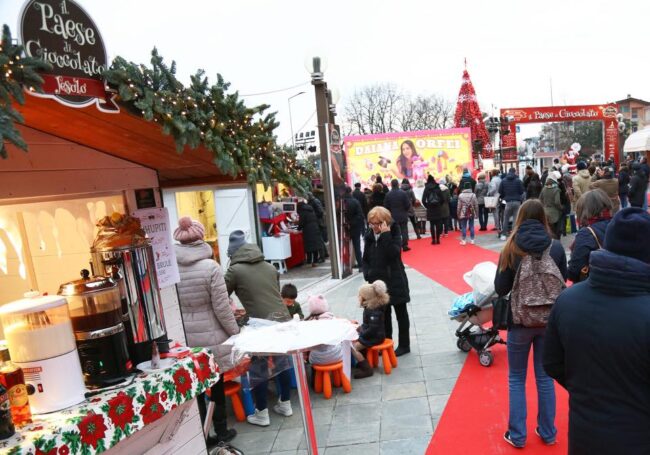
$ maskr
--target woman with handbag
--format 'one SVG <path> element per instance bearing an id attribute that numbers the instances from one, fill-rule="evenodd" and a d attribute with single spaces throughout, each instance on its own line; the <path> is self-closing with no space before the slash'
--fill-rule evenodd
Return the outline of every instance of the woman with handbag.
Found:
<path id="1" fill-rule="evenodd" d="M 589 274 L 589 260 L 591 252 L 602 248 L 606 230 L 611 218 L 612 203 L 610 198 L 603 190 L 595 189 L 582 194 L 576 204 L 577 221 L 581 227 L 578 231 L 574 241 L 570 248 L 571 252 L 568 268 L 568 278 L 575 283 L 585 280 Z"/>
<path id="2" fill-rule="evenodd" d="M 544 371 L 542 364 L 542 354 L 546 327 L 527 323 L 529 318 L 522 317 L 522 309 L 531 307 L 520 305 L 521 300 L 536 300 L 536 302 L 527 302 L 533 308 L 539 308 L 537 300 L 544 300 L 553 302 L 558 292 L 563 289 L 566 276 L 566 259 L 564 249 L 559 241 L 552 239 L 544 207 L 538 199 L 532 199 L 524 202 L 519 209 L 512 234 L 508 239 L 500 255 L 499 265 L 495 279 L 495 291 L 501 297 L 511 293 L 512 324 L 509 325 L 507 341 L 509 383 L 509 416 L 508 429 L 503 436 L 507 443 L 519 448 L 524 447 L 526 442 L 526 420 L 527 414 L 525 386 L 530 348 L 532 344 L 534 356 L 533 360 L 538 396 L 538 410 L 536 434 L 548 445 L 555 444 L 557 430 L 554 423 L 555 415 L 555 393 L 553 381 Z M 523 273 L 531 271 L 527 268 L 536 261 L 543 265 L 539 274 Z M 545 296 L 543 289 L 548 289 Z"/>

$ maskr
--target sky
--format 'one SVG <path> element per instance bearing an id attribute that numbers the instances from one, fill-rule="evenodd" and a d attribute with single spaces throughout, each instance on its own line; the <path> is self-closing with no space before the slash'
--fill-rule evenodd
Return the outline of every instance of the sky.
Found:
<path id="1" fill-rule="evenodd" d="M 308 0 L 232 0 L 227 2 L 207 0 L 77 0 L 99 27 L 110 57 L 120 56 L 137 63 L 148 63 L 154 46 L 167 61 L 176 60 L 180 80 L 186 82 L 199 67 L 214 81 L 218 72 L 242 95 L 277 92 L 244 98 L 249 105 L 270 104 L 281 124 L 276 131 L 280 144 L 291 140 L 288 98 L 302 91 L 306 92 L 291 99 L 291 118 L 294 132 L 316 129 L 314 92 L 303 61 L 316 54 L 328 60 L 324 79 L 340 92 L 339 113 L 346 100 L 360 87 L 380 82 L 391 82 L 413 94 L 438 94 L 456 103 L 465 59 L 482 111 L 498 114 L 495 108 L 545 106 L 551 105 L 551 85 L 554 105 L 600 104 L 632 96 L 650 101 L 650 61 L 647 57 L 650 38 L 646 20 L 650 15 L 650 2 L 643 0 L 543 0 L 471 0 L 401 1 L 331 0 L 320 2 Z M 0 19 L 11 27 L 13 35 L 17 36 L 17 23 L 22 1 L 0 0 Z"/>

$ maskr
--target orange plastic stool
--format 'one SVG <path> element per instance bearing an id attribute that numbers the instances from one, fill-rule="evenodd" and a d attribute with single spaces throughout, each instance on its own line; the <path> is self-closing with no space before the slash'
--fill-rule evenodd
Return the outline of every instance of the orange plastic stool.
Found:
<path id="1" fill-rule="evenodd" d="M 224 383 L 225 395 L 231 397 L 232 405 L 234 414 L 237 421 L 242 422 L 245 420 L 246 416 L 244 410 L 243 404 L 239 395 L 239 391 L 241 390 L 241 386 L 239 383 L 232 381 L 228 381 Z"/>
<path id="2" fill-rule="evenodd" d="M 330 399 L 332 395 L 332 381 L 335 387 L 342 387 L 345 393 L 350 393 L 352 389 L 350 381 L 345 375 L 343 371 L 343 365 L 342 361 L 340 361 L 332 364 L 318 365 L 311 365 L 315 373 L 314 389 L 316 393 L 323 393 L 326 399 Z"/>
<path id="3" fill-rule="evenodd" d="M 371 367 L 378 367 L 379 359 L 379 353 L 381 353 L 384 370 L 385 374 L 389 375 L 392 371 L 392 368 L 397 368 L 398 365 L 397 358 L 394 351 L 394 344 L 392 339 L 385 339 L 381 344 L 368 348 L 367 353 L 367 360 Z"/>

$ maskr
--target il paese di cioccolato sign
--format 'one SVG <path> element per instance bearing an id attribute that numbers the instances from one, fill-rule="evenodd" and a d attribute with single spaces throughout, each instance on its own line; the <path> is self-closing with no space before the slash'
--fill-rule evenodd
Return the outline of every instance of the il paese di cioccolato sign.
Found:
<path id="1" fill-rule="evenodd" d="M 104 43 L 97 27 L 89 15 L 77 4 L 71 0 L 28 0 L 24 5 L 19 18 L 19 28 L 21 41 L 27 55 L 44 60 L 52 65 L 52 71 L 40 73 L 44 80 L 43 89 L 46 97 L 54 98 L 63 104 L 74 107 L 84 107 L 97 102 L 97 108 L 103 111 L 114 112 L 119 108 L 110 100 L 110 96 L 106 91 L 102 74 L 108 65 L 107 54 Z"/>

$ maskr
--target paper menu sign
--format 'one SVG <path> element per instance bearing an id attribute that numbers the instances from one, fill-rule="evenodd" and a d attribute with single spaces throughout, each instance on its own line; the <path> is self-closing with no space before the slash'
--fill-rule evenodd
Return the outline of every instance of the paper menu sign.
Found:
<path id="1" fill-rule="evenodd" d="M 141 223 L 142 228 L 146 233 L 151 242 L 154 256 L 154 260 L 157 276 L 159 289 L 165 288 L 180 282 L 180 277 L 172 237 L 169 214 L 167 208 L 150 208 L 133 211 L 131 215 L 139 219 Z"/>

